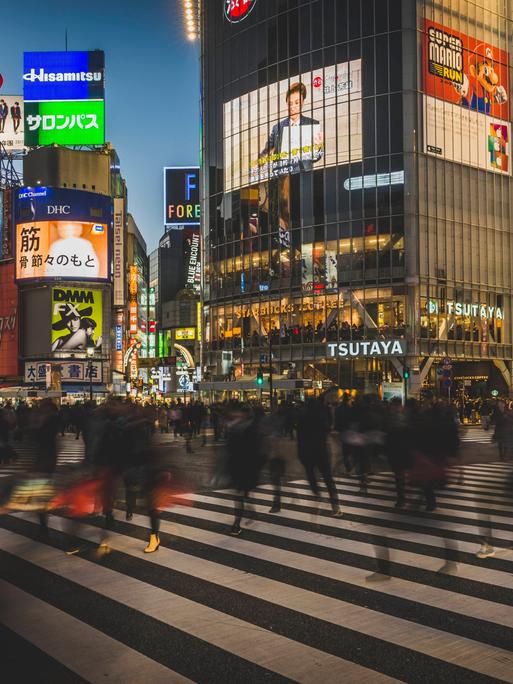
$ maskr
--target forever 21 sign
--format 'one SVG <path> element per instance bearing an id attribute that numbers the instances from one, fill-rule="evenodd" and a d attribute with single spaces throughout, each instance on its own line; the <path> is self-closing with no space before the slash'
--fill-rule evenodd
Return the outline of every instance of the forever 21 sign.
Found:
<path id="1" fill-rule="evenodd" d="M 228 21 L 232 23 L 237 23 L 243 21 L 250 13 L 256 4 L 256 0 L 225 0 L 225 16 Z"/>
<path id="2" fill-rule="evenodd" d="M 404 356 L 406 353 L 406 344 L 405 340 L 397 339 L 389 339 L 385 340 L 366 340 L 336 343 L 327 343 L 327 354 L 328 358 L 358 358 Z"/>

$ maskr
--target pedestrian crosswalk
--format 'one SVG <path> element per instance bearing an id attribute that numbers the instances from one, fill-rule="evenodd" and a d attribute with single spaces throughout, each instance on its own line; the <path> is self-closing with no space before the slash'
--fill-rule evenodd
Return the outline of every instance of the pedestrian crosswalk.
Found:
<path id="1" fill-rule="evenodd" d="M 13 459 L 7 463 L 0 463 L 0 478 L 14 475 L 30 471 L 35 458 L 35 444 L 26 438 L 24 441 L 13 443 Z M 76 439 L 75 435 L 65 433 L 63 436 L 59 435 L 57 442 L 57 454 L 58 452 L 57 467 L 63 467 L 77 465 L 81 463 L 84 457 L 84 443 L 82 438 Z"/>
<path id="2" fill-rule="evenodd" d="M 148 518 L 138 513 L 127 523 L 121 506 L 116 512 L 116 525 L 109 541 L 112 552 L 101 557 L 94 552 L 102 533 L 100 519 L 82 521 L 75 532 L 83 541 L 83 552 L 70 558 L 62 552 L 70 522 L 59 516 L 50 516 L 50 537 L 40 539 L 35 518 L 23 513 L 0 517 L 0 621 L 11 636 L 46 653 L 48 669 L 62 668 L 72 681 L 151 682 L 219 681 L 378 682 L 513 682 L 513 497 L 508 494 L 512 468 L 503 462 L 462 466 L 439 496 L 437 512 L 426 514 L 416 503 L 416 491 L 408 490 L 409 506 L 404 512 L 395 509 L 394 477 L 388 472 L 372 476 L 366 497 L 360 494 L 357 480 L 342 476 L 336 479 L 344 517 L 332 518 L 324 486 L 320 502 L 301 478 L 283 486 L 281 513 L 270 514 L 273 485 L 263 484 L 250 494 L 246 520 L 241 537 L 229 537 L 235 494 L 229 489 L 182 494 L 177 504 L 162 513 L 160 550 L 148 556 L 141 553 L 148 536 Z M 483 561 L 476 558 L 480 535 L 491 526 L 496 555 Z"/>
<path id="3" fill-rule="evenodd" d="M 460 437 L 461 441 L 465 443 L 493 444 L 494 429 L 485 430 L 480 427 L 470 427 L 468 428 L 464 428 Z"/>

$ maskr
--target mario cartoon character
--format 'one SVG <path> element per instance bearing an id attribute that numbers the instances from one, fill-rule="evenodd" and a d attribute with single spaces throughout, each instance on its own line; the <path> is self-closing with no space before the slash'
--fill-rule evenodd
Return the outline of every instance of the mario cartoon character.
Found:
<path id="1" fill-rule="evenodd" d="M 461 97 L 460 104 L 464 107 L 490 115 L 492 103 L 501 105 L 507 102 L 508 98 L 506 89 L 499 81 L 499 76 L 494 67 L 493 51 L 490 46 L 479 44 L 469 59 L 469 74 L 464 74 L 463 83 L 454 85 Z"/>

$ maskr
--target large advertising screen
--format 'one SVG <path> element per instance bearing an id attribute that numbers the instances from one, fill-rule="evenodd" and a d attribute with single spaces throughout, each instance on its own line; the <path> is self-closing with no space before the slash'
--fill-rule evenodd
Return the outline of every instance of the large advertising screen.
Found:
<path id="1" fill-rule="evenodd" d="M 52 308 L 51 343 L 52 351 L 69 351 L 86 350 L 90 348 L 101 351 L 103 327 L 103 320 L 102 291 L 91 289 L 77 289 L 52 287 Z"/>
<path id="2" fill-rule="evenodd" d="M 25 101 L 99 100 L 104 99 L 104 51 L 25 52 L 23 78 Z"/>
<path id="3" fill-rule="evenodd" d="M 164 223 L 169 226 L 176 225 L 199 225 L 201 216 L 200 212 L 199 167 L 164 167 Z"/>
<path id="4" fill-rule="evenodd" d="M 225 187 L 226 192 L 288 174 L 323 166 L 332 166 L 362 160 L 362 109 L 361 60 L 357 59 L 298 75 L 264 87 L 225 103 L 224 115 Z"/>
<path id="5" fill-rule="evenodd" d="M 509 64 L 509 54 L 484 40 L 474 38 L 429 20 L 424 20 L 423 60 L 424 114 L 424 149 L 426 153 L 486 170 L 511 175 L 510 151 L 511 141 L 510 111 Z"/>
<path id="6" fill-rule="evenodd" d="M 24 102 L 22 96 L 0 95 L 0 142 L 8 152 L 24 149 Z"/>
<path id="7" fill-rule="evenodd" d="M 21 188 L 18 192 L 16 211 L 16 277 L 18 281 L 33 279 L 109 280 L 109 231 L 111 220 L 111 198 L 83 191 L 38 187 L 34 188 Z"/>

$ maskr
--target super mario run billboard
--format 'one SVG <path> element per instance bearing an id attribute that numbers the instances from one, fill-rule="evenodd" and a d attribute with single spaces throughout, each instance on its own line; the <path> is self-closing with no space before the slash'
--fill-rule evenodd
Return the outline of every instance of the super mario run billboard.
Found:
<path id="1" fill-rule="evenodd" d="M 511 175 L 510 153 L 511 149 L 509 67 L 509 54 L 490 43 L 472 37 L 429 20 L 424 20 L 423 62 L 424 118 L 424 148 L 427 153 L 441 156 L 446 159 L 500 173 Z"/>
<path id="2" fill-rule="evenodd" d="M 509 60 L 508 53 L 488 43 L 477 40 L 459 32 L 425 19 L 423 72 L 424 76 L 424 93 L 503 120 L 509 120 L 509 91 L 508 68 Z"/>

